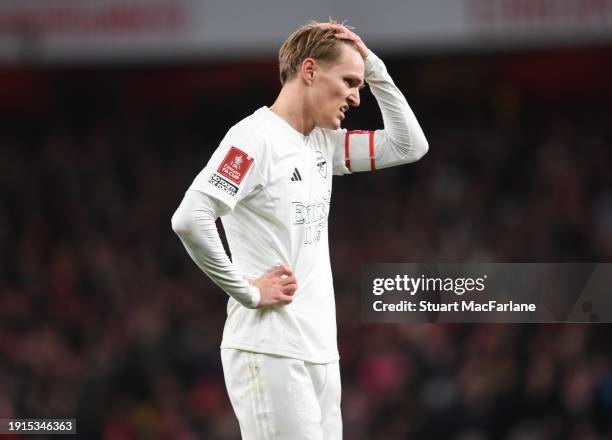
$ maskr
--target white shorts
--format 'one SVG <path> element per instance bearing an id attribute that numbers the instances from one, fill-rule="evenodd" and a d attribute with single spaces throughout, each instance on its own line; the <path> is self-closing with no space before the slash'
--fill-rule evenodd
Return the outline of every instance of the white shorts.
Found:
<path id="1" fill-rule="evenodd" d="M 326 364 L 315 364 L 296 359 L 233 349 L 220 349 L 226 385 L 231 403 L 238 419 L 243 440 L 340 440 L 342 436 L 342 423 L 340 407 L 341 389 L 339 361 Z"/>

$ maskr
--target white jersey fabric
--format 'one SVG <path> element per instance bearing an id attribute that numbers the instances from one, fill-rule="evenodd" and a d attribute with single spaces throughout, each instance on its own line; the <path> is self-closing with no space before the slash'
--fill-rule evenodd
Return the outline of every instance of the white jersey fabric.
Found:
<path id="1" fill-rule="evenodd" d="M 332 186 L 332 171 L 335 149 L 322 130 L 315 130 L 308 136 L 302 135 L 265 106 L 232 128 L 227 135 L 205 169 L 195 180 L 191 187 L 224 203 L 232 212 L 222 218 L 234 265 L 239 272 L 248 278 L 258 278 L 281 263 L 291 268 L 299 282 L 292 304 L 249 310 L 231 297 L 228 304 L 228 318 L 224 329 L 222 347 L 246 350 L 292 357 L 312 362 L 330 362 L 337 359 L 334 297 L 328 246 L 327 225 Z M 240 185 L 227 174 L 223 174 L 219 169 L 236 167 L 234 154 L 243 155 L 241 167 L 252 161 Z M 343 158 L 336 161 L 339 170 L 343 168 Z"/>
<path id="2" fill-rule="evenodd" d="M 338 359 L 334 294 L 328 244 L 328 217 L 332 193 L 332 176 L 387 167 L 416 161 L 426 153 L 428 146 L 422 131 L 404 97 L 391 80 L 382 61 L 371 52 L 365 61 L 365 78 L 379 104 L 385 126 L 385 130 L 361 131 L 331 130 L 316 128 L 307 136 L 297 131 L 267 107 L 263 107 L 231 128 L 205 167 L 195 179 L 188 192 L 196 191 L 209 197 L 222 206 L 214 212 L 224 214 L 222 220 L 232 256 L 232 263 L 220 263 L 213 267 L 206 264 L 209 257 L 204 246 L 190 246 L 189 235 L 198 234 L 197 227 L 185 234 L 179 234 L 191 256 L 230 296 L 221 347 L 291 357 L 314 363 L 328 363 Z M 298 281 L 298 288 L 291 304 L 254 308 L 259 299 L 244 294 L 245 281 L 238 277 L 257 278 L 273 269 L 281 263 L 292 269 Z M 209 234 L 214 221 L 213 216 L 205 225 Z M 180 222 L 178 209 L 172 225 Z M 234 287 L 242 283 L 242 291 Z"/>

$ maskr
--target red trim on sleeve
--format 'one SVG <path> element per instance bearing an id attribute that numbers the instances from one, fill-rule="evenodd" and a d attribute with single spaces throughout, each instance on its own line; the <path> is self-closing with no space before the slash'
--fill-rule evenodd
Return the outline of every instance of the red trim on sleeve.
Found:
<path id="1" fill-rule="evenodd" d="M 355 134 L 369 134 L 369 152 L 371 164 L 371 169 L 375 170 L 374 145 L 374 131 L 368 130 L 352 130 L 346 132 L 345 137 L 345 164 L 347 168 L 351 171 L 350 164 L 350 135 Z"/>
<path id="2" fill-rule="evenodd" d="M 369 153 L 370 157 L 371 169 L 373 172 L 376 168 L 375 166 L 374 145 L 374 131 L 369 131 Z"/>
<path id="3" fill-rule="evenodd" d="M 352 132 L 348 131 L 345 134 L 345 165 L 348 170 L 351 171 L 350 162 L 350 152 L 349 141 L 349 137 L 351 133 Z"/>

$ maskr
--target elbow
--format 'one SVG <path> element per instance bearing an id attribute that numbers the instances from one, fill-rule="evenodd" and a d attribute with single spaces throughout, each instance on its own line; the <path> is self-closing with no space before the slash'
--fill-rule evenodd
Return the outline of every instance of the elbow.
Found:
<path id="1" fill-rule="evenodd" d="M 202 196 L 196 191 L 188 191 L 183 200 L 171 218 L 171 225 L 173 230 L 183 241 L 188 240 L 193 236 L 198 234 L 202 227 L 215 227 L 216 214 L 212 202 L 208 202 L 207 196 Z"/>
<path id="2" fill-rule="evenodd" d="M 421 135 L 411 137 L 402 142 L 394 142 L 396 151 L 404 157 L 404 163 L 411 163 L 420 160 L 429 150 L 428 141 L 422 133 Z"/>
<path id="3" fill-rule="evenodd" d="M 418 132 L 413 134 L 409 139 L 407 143 L 403 146 L 403 150 L 405 153 L 409 162 L 415 162 L 421 159 L 429 150 L 429 145 L 427 140 L 424 134 L 420 129 Z"/>
<path id="4" fill-rule="evenodd" d="M 179 205 L 179 207 L 172 217 L 171 220 L 171 225 L 173 230 L 178 236 L 182 238 L 191 234 L 192 228 L 192 223 L 190 220 L 190 218 L 184 210 Z"/>
<path id="5" fill-rule="evenodd" d="M 419 160 L 424 156 L 426 155 L 429 150 L 429 145 L 427 140 L 423 134 L 415 143 L 413 148 L 414 160 L 414 161 L 418 161 Z"/>

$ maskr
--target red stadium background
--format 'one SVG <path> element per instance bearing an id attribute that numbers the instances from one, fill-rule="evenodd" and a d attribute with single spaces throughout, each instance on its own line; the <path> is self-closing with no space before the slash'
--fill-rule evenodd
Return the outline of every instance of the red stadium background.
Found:
<path id="1" fill-rule="evenodd" d="M 519 40 L 505 16 L 522 2 L 466 1 L 462 6 L 493 14 L 495 26 L 482 24 L 459 45 L 443 39 L 444 23 L 432 22 L 434 30 L 404 44 L 411 35 L 376 35 L 372 48 L 380 55 L 419 119 L 430 143 L 430 153 L 415 165 L 336 179 L 330 218 L 330 245 L 337 300 L 346 439 L 547 439 L 592 440 L 612 438 L 612 362 L 610 325 L 542 324 L 362 324 L 360 320 L 360 264 L 368 262 L 609 262 L 612 258 L 612 47 L 609 40 L 610 2 L 592 2 L 597 14 L 582 12 L 585 2 L 567 2 L 562 14 L 552 0 L 531 11 L 529 17 L 554 16 L 555 32 L 543 31 Z M 180 57 L 171 52 L 179 40 L 166 41 L 158 51 L 138 23 L 127 19 L 121 41 L 139 43 L 114 55 L 105 35 L 91 37 L 91 53 L 85 41 L 53 43 L 53 35 L 80 35 L 65 16 L 62 26 L 39 27 L 45 14 L 23 16 L 23 3 L 9 2 L 0 9 L 0 213 L 0 418 L 76 417 L 80 439 L 238 439 L 239 429 L 224 388 L 219 351 L 227 297 L 192 264 L 170 226 L 170 219 L 186 189 L 231 125 L 274 99 L 279 88 L 274 49 L 266 46 L 267 34 L 242 53 L 217 51 L 185 42 Z M 350 129 L 379 128 L 383 125 L 373 98 L 365 91 L 360 109 L 352 110 L 345 126 Z M 176 32 L 185 17 L 180 8 L 152 18 Z M 283 17 L 288 31 L 307 20 Z M 182 2 L 157 2 L 155 8 L 177 8 Z M 329 16 L 328 11 L 301 11 L 317 18 Z M 52 35 L 39 40 L 33 30 Z M 353 10 L 353 21 L 366 21 Z M 567 26 L 569 38 L 557 33 Z"/>

